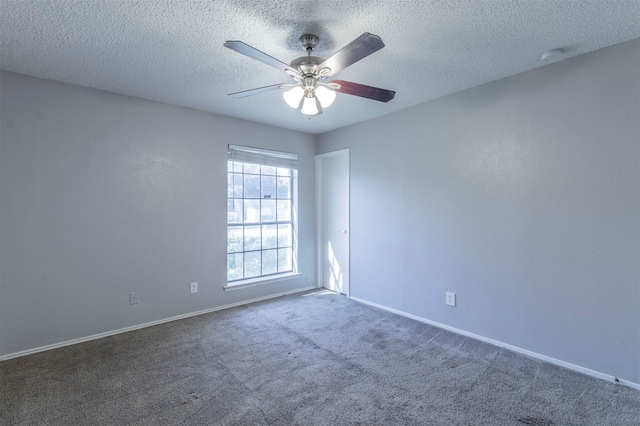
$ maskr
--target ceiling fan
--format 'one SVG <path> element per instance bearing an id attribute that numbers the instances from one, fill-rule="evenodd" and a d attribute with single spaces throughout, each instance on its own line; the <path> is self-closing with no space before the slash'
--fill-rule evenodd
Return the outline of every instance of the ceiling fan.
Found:
<path id="1" fill-rule="evenodd" d="M 331 77 L 347 67 L 381 49 L 384 45 L 380 37 L 365 32 L 326 60 L 312 55 L 313 49 L 319 42 L 319 38 L 312 34 L 305 34 L 300 37 L 300 42 L 308 54 L 295 59 L 288 65 L 240 41 L 234 40 L 224 42 L 224 46 L 244 55 L 273 67 L 284 72 L 293 78 L 294 82 L 277 84 L 229 94 L 229 96 L 240 98 L 281 89 L 290 89 L 283 93 L 283 97 L 289 106 L 299 110 L 309 118 L 322 113 L 322 109 L 331 105 L 335 99 L 337 92 L 358 96 L 386 103 L 395 97 L 395 91 L 383 89 L 342 80 L 336 80 L 326 81 Z"/>

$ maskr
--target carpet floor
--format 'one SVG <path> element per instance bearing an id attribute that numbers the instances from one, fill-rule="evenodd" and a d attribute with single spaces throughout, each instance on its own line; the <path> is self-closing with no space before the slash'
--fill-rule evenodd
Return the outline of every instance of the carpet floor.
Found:
<path id="1" fill-rule="evenodd" d="M 367 306 L 328 291 L 314 291 L 225 310 L 2 362 L 0 366 L 0 425 L 341 425 L 640 425 L 640 391 L 596 379 L 494 346 Z"/>

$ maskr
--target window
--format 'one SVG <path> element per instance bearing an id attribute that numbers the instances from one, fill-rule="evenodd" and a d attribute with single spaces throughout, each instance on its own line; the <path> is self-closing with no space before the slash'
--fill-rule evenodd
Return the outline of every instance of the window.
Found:
<path id="1" fill-rule="evenodd" d="M 244 280 L 275 276 L 296 271 L 296 237 L 295 210 L 297 190 L 297 156 L 293 154 L 229 145 L 228 156 L 228 189 L 227 202 L 228 208 L 227 231 L 227 280 L 229 285 L 240 284 Z"/>

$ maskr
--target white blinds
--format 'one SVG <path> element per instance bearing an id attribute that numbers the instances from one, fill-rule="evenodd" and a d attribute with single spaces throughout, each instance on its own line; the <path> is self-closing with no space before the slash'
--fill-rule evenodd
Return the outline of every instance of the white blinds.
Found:
<path id="1" fill-rule="evenodd" d="M 297 169 L 297 154 L 267 150 L 257 148 L 234 145 L 229 144 L 228 147 L 228 160 L 252 163 L 257 164 L 278 167 L 293 169 Z"/>

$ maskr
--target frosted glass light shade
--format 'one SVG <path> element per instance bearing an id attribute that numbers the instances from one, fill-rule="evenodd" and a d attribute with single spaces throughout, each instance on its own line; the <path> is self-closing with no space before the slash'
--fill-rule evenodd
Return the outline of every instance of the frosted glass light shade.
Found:
<path id="1" fill-rule="evenodd" d="M 310 116 L 318 114 L 318 110 L 315 97 L 311 96 L 312 97 L 307 97 L 305 96 L 303 101 L 303 105 L 301 111 L 304 114 Z"/>
<path id="2" fill-rule="evenodd" d="M 300 105 L 300 103 L 304 95 L 304 90 L 301 86 L 296 86 L 291 89 L 283 93 L 283 97 L 287 104 L 292 108 L 297 109 Z"/>
<path id="3" fill-rule="evenodd" d="M 317 97 L 322 107 L 325 108 L 329 107 L 334 101 L 336 97 L 336 93 L 332 90 L 331 90 L 324 86 L 318 86 L 315 90 L 316 97 Z"/>

